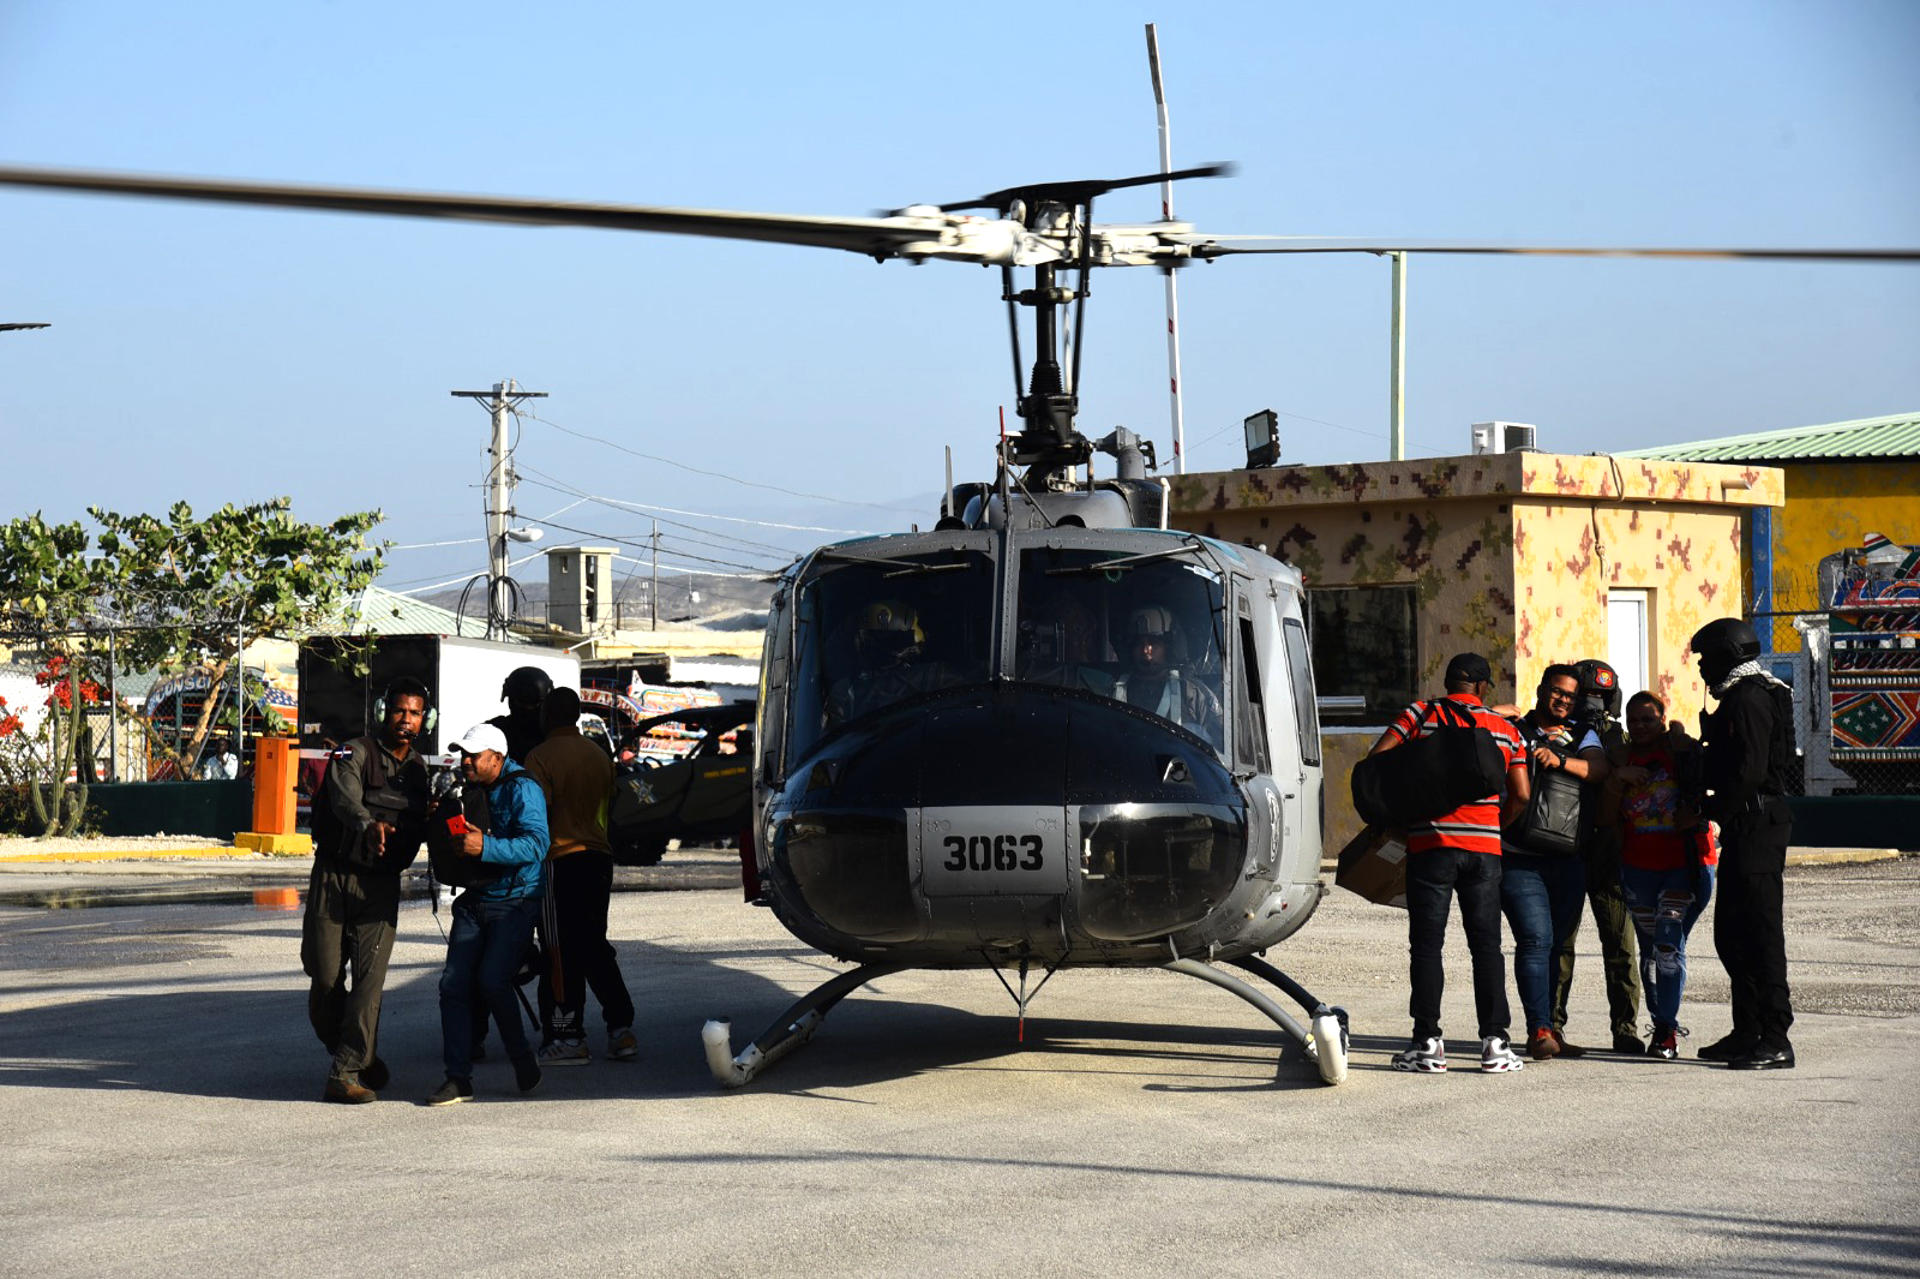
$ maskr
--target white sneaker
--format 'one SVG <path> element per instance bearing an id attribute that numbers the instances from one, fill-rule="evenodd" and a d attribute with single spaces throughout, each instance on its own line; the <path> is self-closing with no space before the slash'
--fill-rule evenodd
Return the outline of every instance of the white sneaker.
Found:
<path id="1" fill-rule="evenodd" d="M 555 1039 L 539 1050 L 538 1061 L 542 1067 L 584 1065 L 592 1060 L 584 1040 L 567 1040 Z"/>
<path id="2" fill-rule="evenodd" d="M 1507 1037 L 1503 1035 L 1486 1036 L 1482 1041 L 1481 1070 L 1488 1073 L 1501 1073 L 1522 1070 L 1527 1062 L 1514 1052 Z"/>
<path id="3" fill-rule="evenodd" d="M 1397 1071 L 1420 1073 L 1445 1073 L 1447 1069 L 1443 1039 L 1435 1037 L 1426 1039 L 1415 1039 L 1409 1048 L 1393 1057 L 1391 1061 L 1392 1068 Z"/>
<path id="4" fill-rule="evenodd" d="M 608 1036 L 609 1056 L 616 1060 L 624 1061 L 636 1059 L 639 1054 L 639 1047 L 636 1036 L 630 1027 L 623 1027 L 610 1030 Z"/>

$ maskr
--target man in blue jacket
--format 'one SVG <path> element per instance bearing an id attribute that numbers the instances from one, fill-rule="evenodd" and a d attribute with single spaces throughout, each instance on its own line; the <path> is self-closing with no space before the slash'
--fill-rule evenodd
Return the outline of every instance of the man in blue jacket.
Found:
<path id="1" fill-rule="evenodd" d="M 452 748 L 461 754 L 461 769 L 468 786 L 484 786 L 489 807 L 488 831 L 467 830 L 461 852 L 502 871 L 499 875 L 467 888 L 454 903 L 447 958 L 439 987 L 446 1080 L 426 1099 L 429 1106 L 444 1106 L 472 1099 L 473 1024 L 476 1001 L 482 1001 L 493 1015 L 522 1092 L 532 1091 L 542 1076 L 515 999 L 514 980 L 526 954 L 541 906 L 549 835 L 545 798 L 538 783 L 507 755 L 507 739 L 498 727 L 483 723 L 470 729 Z"/>

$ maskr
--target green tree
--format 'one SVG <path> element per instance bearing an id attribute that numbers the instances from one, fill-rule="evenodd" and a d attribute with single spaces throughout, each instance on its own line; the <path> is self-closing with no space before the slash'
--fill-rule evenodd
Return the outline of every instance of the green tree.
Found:
<path id="1" fill-rule="evenodd" d="M 0 524 L 0 614 L 9 640 L 27 640 L 44 650 L 47 660 L 39 682 L 50 689 L 47 716 L 32 739 L 20 735 L 18 717 L 9 716 L 23 766 L 12 780 L 24 789 L 43 836 L 76 830 L 84 815 L 87 796 L 84 769 L 78 767 L 87 704 L 94 696 L 73 694 L 94 688 L 86 678 L 88 651 L 85 634 L 108 578 L 100 560 L 89 556 L 89 534 L 79 522 L 50 525 L 39 513 Z"/>
<path id="2" fill-rule="evenodd" d="M 356 512 L 320 525 L 296 520 L 287 497 L 196 515 L 187 503 L 175 503 L 164 516 L 88 509 L 100 531 L 96 540 L 80 522 L 49 525 L 39 513 L 0 524 L 0 608 L 8 635 L 36 643 L 62 661 L 67 679 L 99 681 L 98 634 L 112 626 L 123 664 L 159 669 L 205 665 L 217 688 L 232 672 L 243 644 L 265 635 L 301 635 L 330 617 L 377 576 L 385 547 L 368 543 L 365 536 L 382 518 L 379 511 Z M 46 815 L 48 834 L 76 825 L 85 801 L 64 780 L 75 764 L 86 699 L 71 696 L 57 709 L 67 725 L 56 733 L 44 798 L 36 791 L 35 816 Z M 181 753 L 186 760 L 198 758 L 213 724 L 217 698 L 208 697 Z"/>
<path id="3" fill-rule="evenodd" d="M 98 544 L 112 612 L 122 628 L 121 650 L 130 664 L 159 668 L 205 665 L 216 688 L 231 674 L 243 644 L 264 635 L 299 635 L 338 613 L 345 602 L 371 584 L 379 571 L 386 544 L 368 544 L 365 535 L 383 519 L 379 510 L 346 514 L 326 524 L 305 524 L 294 517 L 289 498 L 281 497 L 245 506 L 230 505 L 198 518 L 187 503 L 177 503 L 163 516 L 88 509 L 101 528 Z M 197 758 L 213 725 L 216 698 L 208 697 L 181 753 L 188 759 Z"/>

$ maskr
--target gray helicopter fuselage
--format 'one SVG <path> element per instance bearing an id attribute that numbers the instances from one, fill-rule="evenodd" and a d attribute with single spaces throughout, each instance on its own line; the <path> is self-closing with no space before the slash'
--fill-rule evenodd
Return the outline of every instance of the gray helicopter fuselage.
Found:
<path id="1" fill-rule="evenodd" d="M 888 536 L 829 546 L 796 563 L 779 582 L 769 619 L 756 743 L 756 851 L 762 888 L 783 924 L 808 943 L 843 959 L 930 967 L 995 966 L 1028 959 L 1047 966 L 1163 964 L 1174 958 L 1231 959 L 1265 949 L 1300 927 L 1318 904 L 1323 799 L 1318 729 L 1298 573 L 1262 553 L 1171 530 L 987 526 Z M 1169 628 L 1173 651 L 1156 667 L 1130 652 L 1131 633 L 1149 625 Z"/>

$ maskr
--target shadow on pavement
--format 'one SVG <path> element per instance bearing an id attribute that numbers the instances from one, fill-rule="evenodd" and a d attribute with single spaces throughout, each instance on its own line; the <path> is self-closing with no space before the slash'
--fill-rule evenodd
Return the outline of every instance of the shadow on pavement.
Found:
<path id="1" fill-rule="evenodd" d="M 269 940 L 286 965 L 264 973 L 140 978 L 109 993 L 51 983 L 8 988 L 9 999 L 31 1003 L 0 1014 L 0 1083 L 22 1086 L 141 1090 L 264 1101 L 317 1100 L 328 1062 L 305 1017 L 305 978 L 297 970 L 297 921 L 275 922 L 251 930 Z M 1223 996 L 1203 1026 L 1131 1022 L 1118 1004 L 1112 1020 L 1056 1019 L 1030 1013 L 1023 1046 L 1010 1000 L 1005 1014 L 985 1015 L 896 997 L 902 978 L 895 975 L 858 990 L 829 1015 L 812 1043 L 780 1063 L 745 1091 L 787 1094 L 860 1087 L 937 1070 L 981 1066 L 1018 1071 L 1023 1053 L 1046 1053 L 1048 1071 L 1073 1058 L 1091 1071 L 1138 1077 L 1147 1089 L 1289 1089 L 1321 1086 L 1310 1062 L 1272 1026 Z M 653 1099 L 721 1093 L 706 1065 L 699 1032 L 711 1016 L 732 1016 L 736 1053 L 769 1025 L 805 987 L 842 969 L 804 946 L 773 945 L 707 953 L 628 941 L 619 944 L 622 966 L 637 1008 L 642 1057 L 630 1063 L 607 1060 L 597 1007 L 588 1003 L 589 1043 L 596 1059 L 586 1067 L 551 1067 L 533 1100 L 591 1098 Z M 396 950 L 383 1002 L 380 1051 L 394 1072 L 385 1098 L 417 1101 L 441 1080 L 437 962 L 413 957 L 430 947 L 413 937 Z M 496 1032 L 475 1072 L 476 1090 L 491 1096 L 516 1092 Z M 974 996 L 986 973 L 960 971 L 942 975 L 962 997 Z M 1276 1063 L 1273 1078 L 1250 1083 L 1246 1066 L 1268 1052 Z M 727 963 L 792 964 L 780 981 Z M 163 947 L 154 963 L 176 958 Z"/>

